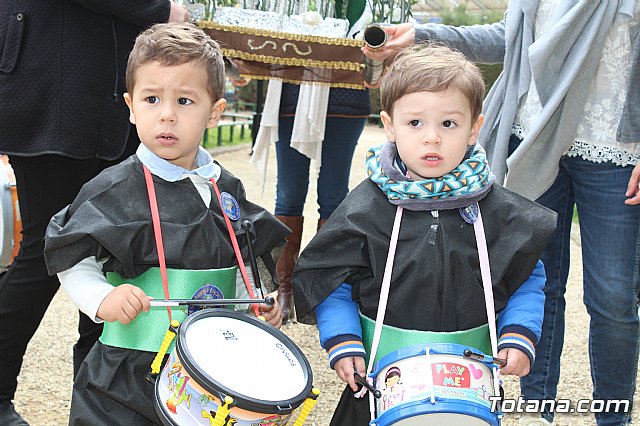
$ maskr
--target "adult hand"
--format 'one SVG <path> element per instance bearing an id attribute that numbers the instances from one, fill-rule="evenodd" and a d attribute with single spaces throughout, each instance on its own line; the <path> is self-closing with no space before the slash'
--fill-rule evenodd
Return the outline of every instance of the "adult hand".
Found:
<path id="1" fill-rule="evenodd" d="M 174 1 L 170 0 L 170 14 L 167 22 L 187 22 L 189 19 L 189 15 L 187 10 L 185 6 Z"/>
<path id="2" fill-rule="evenodd" d="M 251 78 L 247 78 L 241 77 L 242 78 L 238 80 L 228 76 L 227 77 L 232 84 L 233 86 L 238 87 L 246 86 L 251 80 Z"/>
<path id="3" fill-rule="evenodd" d="M 382 48 L 374 50 L 365 45 L 361 49 L 366 56 L 372 59 L 382 61 L 388 58 L 393 58 L 402 50 L 415 44 L 415 29 L 412 23 L 405 23 L 401 24 L 388 26 L 383 27 L 388 36 L 388 40 Z"/>
<path id="4" fill-rule="evenodd" d="M 626 197 L 632 197 L 625 200 L 625 204 L 630 205 L 636 205 L 640 204 L 640 162 L 634 168 L 631 175 L 628 185 L 626 193 Z"/>
<path id="5" fill-rule="evenodd" d="M 365 81 L 363 83 L 366 88 L 371 89 L 376 89 L 380 87 L 382 83 L 382 77 L 386 72 L 386 68 L 385 70 L 380 78 L 374 83 L 372 84 Z"/>
<path id="6" fill-rule="evenodd" d="M 148 311 L 150 307 L 150 298 L 145 294 L 143 290 L 130 284 L 121 284 L 108 294 L 99 306 L 96 316 L 105 321 L 110 322 L 119 321 L 123 324 L 128 324 L 139 314 L 143 311 Z"/>
<path id="7" fill-rule="evenodd" d="M 358 391 L 358 385 L 355 380 L 354 372 L 357 372 L 360 376 L 364 377 L 366 376 L 364 357 L 346 357 L 338 360 L 334 365 L 334 369 L 341 380 L 345 383 L 347 383 L 354 392 Z"/>

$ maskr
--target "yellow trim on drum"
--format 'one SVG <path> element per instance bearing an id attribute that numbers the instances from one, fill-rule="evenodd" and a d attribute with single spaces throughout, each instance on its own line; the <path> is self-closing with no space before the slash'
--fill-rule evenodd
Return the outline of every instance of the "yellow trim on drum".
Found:
<path id="1" fill-rule="evenodd" d="M 316 404 L 317 403 L 317 399 L 320 393 L 319 389 L 314 387 L 308 395 L 303 403 L 298 416 L 296 420 L 292 426 L 301 426 L 305 423 L 306 419 Z"/>
<path id="2" fill-rule="evenodd" d="M 176 335 L 180 324 L 178 320 L 172 320 L 168 329 L 164 337 L 159 350 L 153 361 L 151 365 L 150 371 L 151 375 L 157 375 L 160 371 L 161 365 L 164 357 L 167 352 L 169 347 Z"/>
<path id="3" fill-rule="evenodd" d="M 233 402 L 233 398 L 229 396 L 224 396 L 224 403 L 219 406 L 216 411 L 215 418 L 210 422 L 211 426 L 224 426 L 226 419 L 230 412 Z"/>

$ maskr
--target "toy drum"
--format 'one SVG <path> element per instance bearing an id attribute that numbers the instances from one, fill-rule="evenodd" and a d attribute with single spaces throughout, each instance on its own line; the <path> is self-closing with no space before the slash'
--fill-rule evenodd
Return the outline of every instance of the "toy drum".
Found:
<path id="1" fill-rule="evenodd" d="M 391 424 L 406 426 L 422 425 L 463 426 L 496 426 L 500 424 L 498 412 L 491 412 L 491 404 L 489 397 L 494 396 L 492 364 L 464 357 L 463 353 L 465 349 L 477 350 L 463 345 L 455 344 L 434 344 L 428 345 L 414 345 L 387 354 L 376 364 L 374 372 L 370 375 L 374 380 L 374 387 L 381 392 L 382 396 L 376 400 L 376 419 L 371 422 L 372 425 L 386 426 Z"/>
<path id="2" fill-rule="evenodd" d="M 260 319 L 245 314 L 224 309 L 206 309 L 190 315 L 178 328 L 176 344 L 155 382 L 156 411 L 164 425 L 282 425 L 287 424 L 293 411 L 303 403 L 312 389 L 312 375 L 309 363 L 298 347 L 283 333 Z M 224 415 L 224 421 L 214 421 L 217 410 L 230 408 Z M 234 400 L 232 404 L 224 404 L 228 396 Z"/>
<path id="3" fill-rule="evenodd" d="M 17 193 L 13 171 L 8 162 L 8 158 L 3 155 L 0 164 L 0 265 L 0 271 L 6 270 L 19 250 L 22 226 L 20 217 Z"/>

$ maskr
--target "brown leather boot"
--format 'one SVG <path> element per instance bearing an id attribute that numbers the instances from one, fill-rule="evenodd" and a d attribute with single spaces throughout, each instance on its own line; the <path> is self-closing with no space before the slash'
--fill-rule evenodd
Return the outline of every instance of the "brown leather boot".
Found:
<path id="1" fill-rule="evenodd" d="M 303 227 L 303 216 L 277 216 L 278 219 L 293 231 L 286 237 L 286 243 L 282 251 L 276 267 L 276 271 L 279 283 L 278 292 L 278 302 L 282 310 L 283 318 L 283 324 L 295 319 L 294 310 L 294 303 L 291 280 L 293 271 L 300 251 Z"/>
<path id="2" fill-rule="evenodd" d="M 317 227 L 317 231 L 325 224 L 328 219 L 318 219 Z"/>

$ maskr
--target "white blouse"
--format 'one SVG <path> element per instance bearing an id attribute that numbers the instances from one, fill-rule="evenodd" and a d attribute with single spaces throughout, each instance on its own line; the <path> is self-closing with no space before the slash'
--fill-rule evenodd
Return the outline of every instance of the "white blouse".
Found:
<path id="1" fill-rule="evenodd" d="M 638 33 L 640 21 L 640 2 L 637 1 L 634 15 L 631 19 L 626 15 L 618 14 L 605 42 L 602 56 L 592 83 L 575 140 L 565 155 L 572 157 L 580 156 L 585 160 L 600 163 L 609 161 L 620 166 L 634 165 L 640 161 L 640 144 L 622 143 L 616 141 L 616 132 L 621 118 L 628 85 L 628 81 L 631 64 L 633 42 Z M 541 109 L 537 90 L 532 80 L 530 89 L 521 101 L 512 131 L 521 138 L 527 135 L 527 130 Z M 534 26 L 534 39 L 537 39 L 548 30 L 549 23 L 557 5 L 557 0 L 539 0 Z"/>

